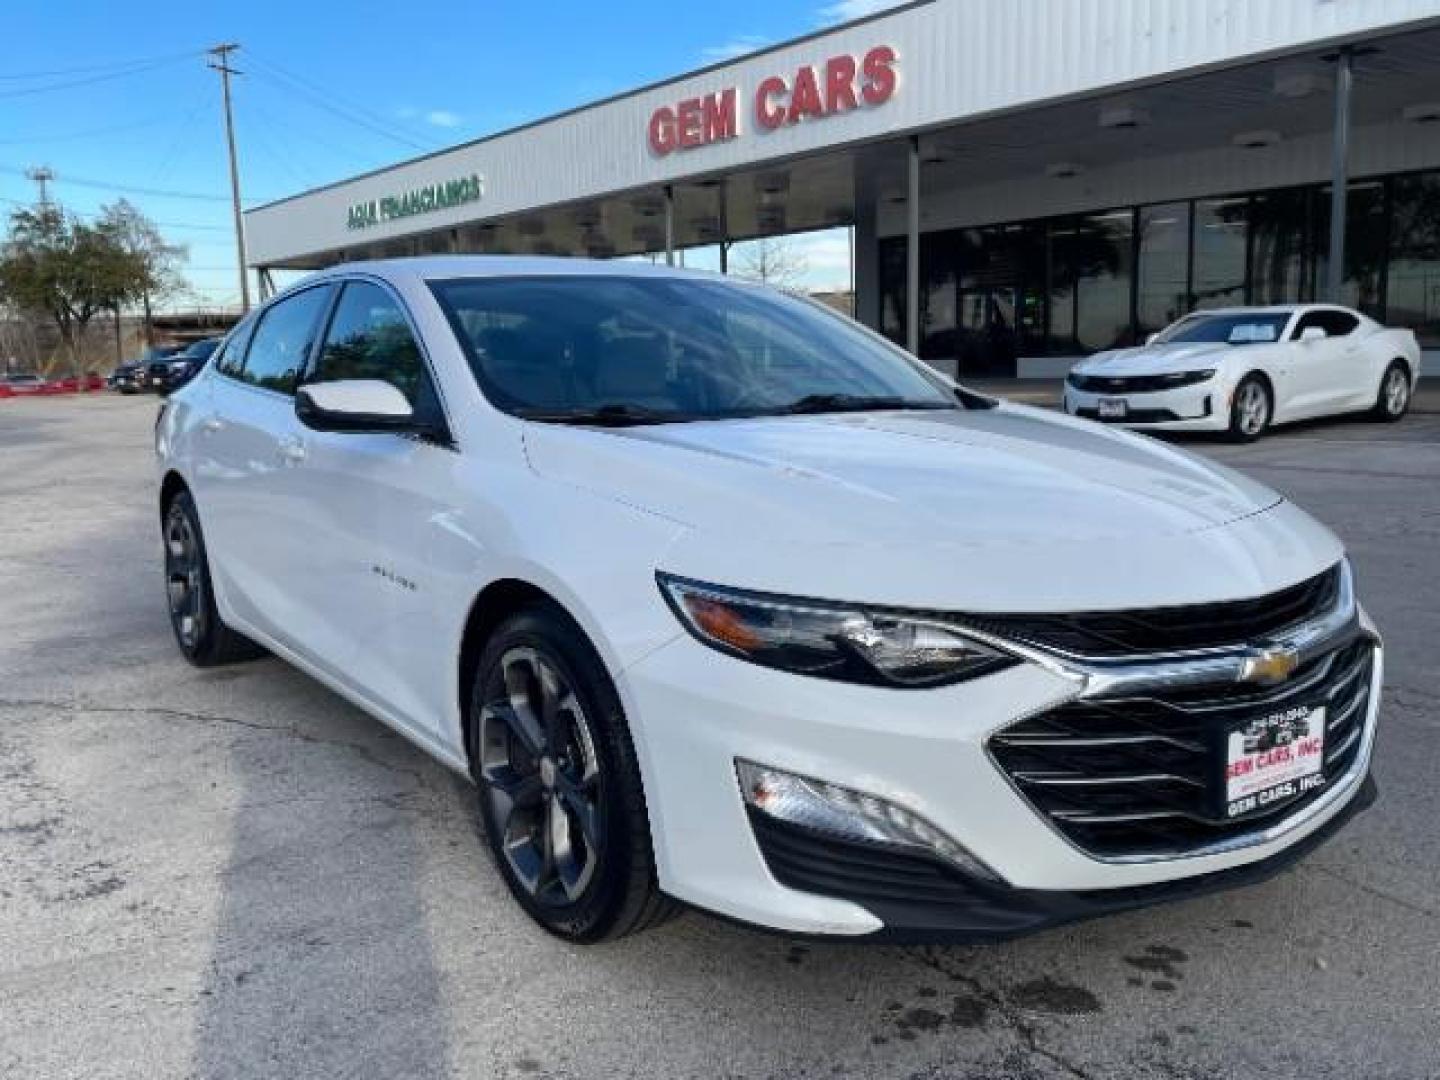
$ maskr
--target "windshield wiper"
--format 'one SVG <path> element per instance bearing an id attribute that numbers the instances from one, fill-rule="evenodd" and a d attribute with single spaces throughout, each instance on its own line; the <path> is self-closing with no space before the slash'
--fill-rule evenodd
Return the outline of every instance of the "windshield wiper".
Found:
<path id="1" fill-rule="evenodd" d="M 682 414 L 660 411 L 622 403 L 608 403 L 592 407 L 567 410 L 527 409 L 516 411 L 521 418 L 541 422 L 587 426 L 618 427 L 678 421 L 688 418 Z"/>
<path id="2" fill-rule="evenodd" d="M 899 409 L 946 409 L 954 407 L 947 403 L 920 401 L 894 396 L 867 396 L 833 393 L 808 395 L 793 402 L 782 411 L 787 414 L 802 414 L 890 410 Z"/>

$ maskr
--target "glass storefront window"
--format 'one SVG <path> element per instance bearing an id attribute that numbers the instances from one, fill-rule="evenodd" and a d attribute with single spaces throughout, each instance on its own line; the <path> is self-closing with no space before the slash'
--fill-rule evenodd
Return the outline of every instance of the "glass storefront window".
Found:
<path id="1" fill-rule="evenodd" d="M 1317 185 L 926 234 L 922 248 L 922 355 L 946 368 L 957 360 L 961 374 L 1011 374 L 1016 357 L 1086 353 L 1132 343 L 1190 310 L 1309 301 L 1323 294 L 1328 243 L 1328 190 Z M 1414 328 L 1426 347 L 1440 348 L 1440 171 L 1353 181 L 1348 194 L 1345 280 L 1341 301 L 1397 326 Z M 880 242 L 882 333 L 903 344 L 905 334 L 905 241 L 902 236 Z"/>
<path id="2" fill-rule="evenodd" d="M 1251 303 L 1255 305 L 1282 304 L 1312 300 L 1314 295 L 1315 267 L 1313 236 L 1313 189 L 1299 188 L 1256 194 L 1249 205 Z"/>
<path id="3" fill-rule="evenodd" d="M 1392 211 L 1386 287 L 1386 316 L 1391 325 L 1413 328 L 1423 347 L 1440 349 L 1440 172 L 1393 178 L 1391 191 Z"/>
<path id="4" fill-rule="evenodd" d="M 1137 275 L 1137 330 L 1141 337 L 1165 327 L 1190 310 L 1188 282 L 1190 235 L 1190 206 L 1187 201 L 1141 207 L 1138 216 L 1139 235 Z"/>
<path id="5" fill-rule="evenodd" d="M 881 240 L 879 247 L 881 306 L 879 331 L 886 337 L 897 344 L 904 346 L 906 342 L 906 240 L 903 236 Z"/>
<path id="6" fill-rule="evenodd" d="M 1245 301 L 1246 269 L 1246 237 L 1249 197 L 1240 197 L 1198 200 L 1194 203 L 1192 291 L 1193 308 L 1202 309 L 1242 305 Z"/>
<path id="7" fill-rule="evenodd" d="M 1076 339 L 1082 350 L 1095 351 L 1132 344 L 1134 339 L 1131 315 L 1131 277 L 1134 210 L 1122 209 L 1077 218 L 1072 259 L 1075 271 Z"/>
<path id="8" fill-rule="evenodd" d="M 1382 317 L 1381 288 L 1386 251 L 1385 181 L 1367 180 L 1350 184 L 1347 193 L 1345 251 L 1345 271 L 1339 303 L 1355 308 L 1377 318 Z M 1315 297 L 1325 295 L 1328 267 L 1331 187 L 1327 185 L 1316 190 L 1314 243 L 1315 279 Z"/>
<path id="9" fill-rule="evenodd" d="M 954 375 L 957 344 L 956 250 L 949 232 L 923 234 L 921 238 L 920 356 L 947 374 Z"/>
<path id="10" fill-rule="evenodd" d="M 1047 351 L 1052 355 L 1072 354 L 1081 351 L 1075 337 L 1075 319 L 1076 239 L 1078 232 L 1075 222 L 1068 220 L 1051 222 L 1048 231 L 1049 257 L 1050 268 L 1048 292 L 1048 326 Z"/>

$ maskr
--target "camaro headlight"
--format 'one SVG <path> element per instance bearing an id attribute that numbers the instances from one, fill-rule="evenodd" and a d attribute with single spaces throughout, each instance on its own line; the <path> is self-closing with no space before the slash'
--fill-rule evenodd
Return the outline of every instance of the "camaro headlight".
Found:
<path id="1" fill-rule="evenodd" d="M 1215 368 L 1195 371 L 1172 373 L 1161 376 L 1167 386 L 1172 387 L 1178 387 L 1192 385 L 1207 381 L 1216 375 Z"/>
<path id="2" fill-rule="evenodd" d="M 937 617 L 754 593 L 701 583 L 662 573 L 656 574 L 662 592 L 685 627 L 701 642 L 719 650 L 768 667 L 821 678 L 903 688 L 926 688 L 970 679 L 1019 662 L 1017 658 L 973 639 Z"/>

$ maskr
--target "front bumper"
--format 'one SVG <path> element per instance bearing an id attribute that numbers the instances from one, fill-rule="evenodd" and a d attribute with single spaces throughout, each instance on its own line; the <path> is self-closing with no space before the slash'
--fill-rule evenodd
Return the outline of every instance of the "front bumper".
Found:
<path id="1" fill-rule="evenodd" d="M 767 869 L 792 888 L 821 890 L 847 898 L 876 917 L 884 926 L 871 936 L 902 943 L 998 941 L 1074 922 L 1157 904 L 1185 900 L 1266 881 L 1296 864 L 1342 829 L 1356 815 L 1374 804 L 1378 785 L 1368 774 L 1350 799 L 1320 827 L 1297 842 L 1264 859 L 1225 870 L 1126 888 L 1066 891 L 1017 888 L 964 874 L 938 859 L 898 853 L 855 842 L 844 841 L 751 812 L 752 823 L 764 850 Z"/>
<path id="2" fill-rule="evenodd" d="M 1216 378 L 1206 382 L 1176 389 L 1137 393 L 1098 393 L 1079 390 L 1066 382 L 1064 392 L 1064 410 L 1071 415 L 1141 430 L 1204 431 L 1222 431 L 1229 427 L 1230 391 Z M 1128 414 L 1119 420 L 1100 417 L 1101 400 L 1124 400 Z"/>
<path id="3" fill-rule="evenodd" d="M 1383 650 L 1376 648 L 1363 746 L 1353 766 L 1322 804 L 1278 819 L 1281 824 L 1215 853 L 1133 861 L 1098 859 L 1066 840 L 1015 790 L 986 750 L 995 730 L 1074 698 L 1078 685 L 1064 673 L 1030 662 L 969 683 L 925 691 L 898 691 L 803 678 L 722 655 L 683 635 L 628 668 L 619 681 L 643 767 L 660 886 L 681 900 L 728 917 L 791 933 L 850 936 L 886 933 L 954 938 L 1008 936 L 1070 920 L 1258 880 L 1298 858 L 1374 798 L 1367 778 L 1383 670 Z M 795 827 L 762 820 L 745 806 L 736 777 L 736 758 L 851 787 L 902 806 L 945 832 L 1003 880 L 989 883 L 886 849 L 879 854 L 913 861 L 893 869 L 906 884 L 896 896 L 866 898 L 848 887 L 849 875 L 825 871 L 827 858 L 839 867 L 857 854 L 835 840 L 827 857 L 797 852 L 810 877 L 776 863 L 776 842 L 796 853 Z"/>

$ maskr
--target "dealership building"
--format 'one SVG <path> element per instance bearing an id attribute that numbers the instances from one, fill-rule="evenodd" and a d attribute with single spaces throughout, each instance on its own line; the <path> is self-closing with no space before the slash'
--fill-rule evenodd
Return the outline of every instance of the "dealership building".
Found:
<path id="1" fill-rule="evenodd" d="M 262 206 L 245 214 L 248 260 L 269 290 L 276 270 L 314 269 L 350 260 L 445 252 L 682 257 L 686 249 L 719 247 L 722 269 L 730 242 L 836 227 L 852 228 L 856 316 L 947 372 L 968 376 L 1056 376 L 1080 355 L 1134 342 L 1193 308 L 1334 299 L 1416 332 L 1426 350 L 1426 373 L 1440 375 L 1440 1 L 1423 0 L 925 0 L 494 135 Z"/>

